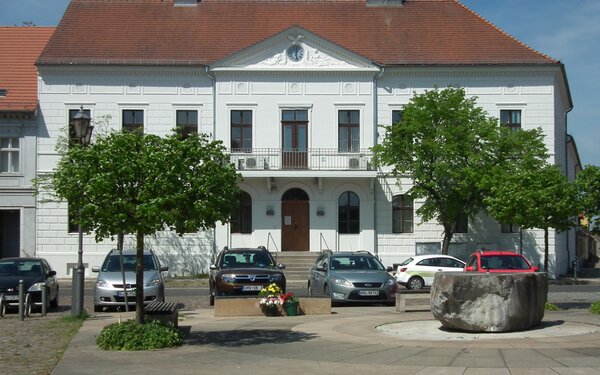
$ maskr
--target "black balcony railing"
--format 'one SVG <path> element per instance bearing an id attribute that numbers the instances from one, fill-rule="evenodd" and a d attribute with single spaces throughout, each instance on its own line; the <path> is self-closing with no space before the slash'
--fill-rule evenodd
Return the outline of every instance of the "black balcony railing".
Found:
<path id="1" fill-rule="evenodd" d="M 238 170 L 339 170 L 349 171 L 356 170 L 373 170 L 371 162 L 373 152 L 369 149 L 362 149 L 356 152 L 341 152 L 337 149 L 313 148 L 307 149 L 255 148 L 247 150 L 229 150 L 231 157 L 231 162 L 235 164 Z"/>

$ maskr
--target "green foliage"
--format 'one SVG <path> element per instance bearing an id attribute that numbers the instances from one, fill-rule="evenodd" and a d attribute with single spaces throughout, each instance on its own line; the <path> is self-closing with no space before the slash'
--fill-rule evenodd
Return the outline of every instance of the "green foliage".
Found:
<path id="1" fill-rule="evenodd" d="M 497 181 L 493 175 L 500 170 L 513 170 L 519 167 L 511 165 L 518 163 L 523 166 L 540 164 L 547 156 L 540 131 L 526 131 L 512 132 L 507 128 L 498 126 L 498 120 L 488 116 L 484 110 L 476 105 L 476 98 L 466 98 L 463 89 L 446 88 L 442 90 L 427 91 L 423 94 L 414 96 L 404 108 L 402 122 L 385 127 L 385 138 L 381 144 L 373 147 L 375 165 L 393 167 L 391 174 L 398 177 L 407 176 L 412 177 L 413 185 L 408 193 L 418 199 L 424 199 L 424 203 L 416 212 L 424 221 L 437 220 L 444 228 L 444 238 L 442 252 L 446 254 L 459 219 L 465 215 L 473 217 L 485 207 L 483 200 L 492 181 Z"/>
<path id="2" fill-rule="evenodd" d="M 96 340 L 98 347 L 104 350 L 147 350 L 181 346 L 183 342 L 181 333 L 176 329 L 162 324 L 156 321 L 152 321 L 145 324 L 140 324 L 133 320 L 129 320 L 122 323 L 117 323 L 111 324 L 103 328 Z"/>
<path id="3" fill-rule="evenodd" d="M 65 322 L 78 322 L 82 323 L 84 321 L 88 318 L 89 318 L 89 314 L 84 309 L 78 316 L 68 315 L 63 316 L 59 319 Z"/>
<path id="4" fill-rule="evenodd" d="M 588 228 L 589 221 L 592 217 L 600 215 L 600 166 L 588 165 L 578 173 L 575 184 L 577 188 L 580 207 L 579 206 L 580 213 L 588 219 L 584 226 L 588 230 L 593 229 L 597 235 L 600 228 Z"/>
<path id="5" fill-rule="evenodd" d="M 551 303 L 546 302 L 545 305 L 545 310 L 552 311 L 556 311 L 560 310 L 557 306 Z"/>
<path id="6" fill-rule="evenodd" d="M 589 311 L 594 314 L 600 314 L 600 301 L 598 301 L 593 303 L 592 303 L 589 308 Z"/>

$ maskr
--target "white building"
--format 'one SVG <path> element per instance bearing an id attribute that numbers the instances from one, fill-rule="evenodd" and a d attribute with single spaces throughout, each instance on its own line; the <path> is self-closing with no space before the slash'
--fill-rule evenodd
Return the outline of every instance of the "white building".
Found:
<path id="1" fill-rule="evenodd" d="M 235 0 L 223 2 L 214 0 L 128 1 L 96 2 L 73 0 L 38 62 L 41 117 L 38 130 L 38 174 L 51 173 L 59 157 L 55 149 L 58 136 L 65 135 L 70 116 L 82 105 L 100 125 L 104 122 L 112 129 L 141 126 L 146 133 L 166 134 L 177 125 L 187 125 L 224 142 L 243 177 L 240 188 L 247 194 L 232 225 L 220 225 L 213 231 L 178 236 L 167 231 L 149 239 L 147 243 L 176 274 L 206 272 L 214 252 L 225 246 L 265 246 L 273 251 L 368 250 L 377 254 L 389 266 L 417 253 L 440 251 L 443 234 L 440 224 L 421 221 L 413 212 L 420 205 L 405 195 L 411 180 L 402 181 L 402 189 L 370 164 L 370 149 L 380 138 L 378 125 L 391 124 L 414 93 L 448 85 L 464 88 L 491 115 L 522 129 L 542 128 L 552 162 L 567 169 L 566 118 L 572 104 L 563 64 L 520 43 L 454 0 L 429 1 L 413 0 L 281 1 Z M 534 264 L 543 263 L 543 232 L 535 230 L 518 233 L 482 215 L 454 237 L 450 252 L 462 257 L 480 246 L 522 250 Z M 68 273 L 67 265 L 76 261 L 78 235 L 69 229 L 67 202 L 38 202 L 36 231 L 37 255 L 47 258 L 62 276 Z M 575 252 L 575 235 L 552 233 L 550 243 L 550 273 L 554 276 L 566 273 Z M 92 235 L 84 237 L 84 263 L 97 266 L 114 243 L 109 240 L 96 244 Z"/>

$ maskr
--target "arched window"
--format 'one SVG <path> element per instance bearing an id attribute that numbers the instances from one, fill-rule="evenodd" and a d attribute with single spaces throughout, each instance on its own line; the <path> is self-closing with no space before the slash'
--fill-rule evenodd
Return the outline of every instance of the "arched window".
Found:
<path id="1" fill-rule="evenodd" d="M 352 192 L 348 191 L 341 194 L 338 200 L 338 226 L 340 234 L 352 234 L 359 233 L 360 229 L 360 203 L 358 195 Z"/>
<path id="2" fill-rule="evenodd" d="M 240 204 L 236 211 L 232 214 L 231 223 L 231 233 L 242 233 L 247 234 L 252 233 L 252 201 L 251 197 L 247 192 L 241 191 L 239 196 L 239 200 Z"/>

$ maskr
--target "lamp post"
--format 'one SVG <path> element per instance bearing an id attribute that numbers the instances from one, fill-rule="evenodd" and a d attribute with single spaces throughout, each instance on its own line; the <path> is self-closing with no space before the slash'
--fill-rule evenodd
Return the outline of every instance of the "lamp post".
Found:
<path id="1" fill-rule="evenodd" d="M 80 223 L 78 225 L 78 259 L 76 267 L 74 268 L 72 284 L 72 308 L 71 310 L 72 316 L 79 316 L 83 312 L 84 290 L 84 280 L 85 268 L 83 264 L 83 229 Z M 75 136 L 75 140 L 79 143 L 80 147 L 84 147 L 90 144 L 93 127 L 91 124 L 91 118 L 83 109 L 82 105 L 78 112 L 73 118 L 71 122 Z M 80 216 L 80 208 L 79 206 L 78 211 Z"/>

